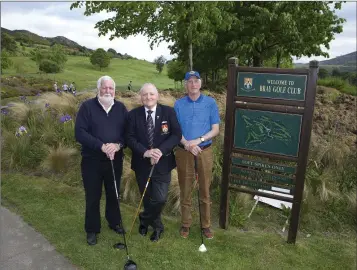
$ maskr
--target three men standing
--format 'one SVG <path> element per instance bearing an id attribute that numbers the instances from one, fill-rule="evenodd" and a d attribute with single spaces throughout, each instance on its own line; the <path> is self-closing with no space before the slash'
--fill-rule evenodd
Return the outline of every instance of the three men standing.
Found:
<path id="1" fill-rule="evenodd" d="M 119 188 L 123 165 L 123 149 L 125 142 L 132 151 L 131 167 L 135 174 L 139 189 L 142 196 L 148 181 L 150 170 L 155 166 L 143 200 L 144 204 L 144 210 L 139 216 L 139 233 L 145 237 L 150 225 L 154 230 L 149 240 L 157 242 L 165 229 L 161 219 L 161 213 L 166 202 L 171 178 L 171 171 L 177 166 L 179 184 L 180 188 L 181 217 L 182 225 L 180 232 L 182 237 L 187 238 L 192 221 L 191 210 L 191 204 L 194 174 L 194 160 L 197 159 L 197 169 L 199 186 L 202 234 L 209 239 L 214 238 L 211 230 L 210 215 L 211 205 L 209 192 L 213 169 L 212 139 L 219 134 L 219 116 L 218 107 L 214 99 L 204 95 L 200 92 L 201 84 L 200 74 L 195 71 L 186 72 L 185 79 L 186 96 L 176 101 L 174 109 L 168 106 L 158 104 L 159 93 L 156 87 L 150 83 L 144 84 L 140 90 L 140 95 L 143 106 L 128 112 L 123 103 L 114 99 L 115 93 L 115 82 L 108 76 L 104 76 L 99 79 L 97 85 L 98 93 L 97 97 L 84 102 L 80 108 L 77 116 L 75 128 L 75 137 L 82 145 L 82 159 L 81 168 L 86 200 L 85 229 L 87 233 L 87 241 L 90 246 L 97 243 L 97 235 L 101 229 L 99 208 L 103 181 L 105 186 L 106 196 L 106 218 L 110 228 L 119 233 L 125 233 L 121 226 L 121 217 L 115 194 L 114 180 L 110 166 L 113 161 L 117 184 Z M 179 145 L 175 154 L 172 149 Z"/>
<path id="2" fill-rule="evenodd" d="M 142 86 L 140 92 L 141 100 L 144 105 L 131 111 L 128 116 L 127 139 L 127 145 L 132 151 L 131 167 L 135 172 L 136 178 L 141 195 L 143 193 L 148 180 L 149 172 L 153 165 L 155 166 L 150 182 L 144 197 L 144 210 L 139 216 L 140 222 L 139 233 L 144 236 L 147 234 L 149 226 L 153 226 L 154 231 L 149 239 L 154 242 L 159 240 L 164 229 L 164 226 L 161 219 L 161 213 L 165 204 L 171 179 L 171 172 L 176 166 L 175 158 L 173 150 L 176 145 L 180 142 L 182 135 L 180 127 L 176 117 L 175 111 L 170 107 L 158 103 L 159 94 L 156 88 L 153 84 L 147 83 Z"/>
<path id="3" fill-rule="evenodd" d="M 87 241 L 89 245 L 95 245 L 97 242 L 97 234 L 100 233 L 101 226 L 100 217 L 100 200 L 102 192 L 102 186 L 104 181 L 106 197 L 106 208 L 105 215 L 110 228 L 118 233 L 125 233 L 120 226 L 121 222 L 120 210 L 117 202 L 114 183 L 111 166 L 112 159 L 116 176 L 116 183 L 119 190 L 122 172 L 123 162 L 123 149 L 125 140 L 124 135 L 127 116 L 127 110 L 123 103 L 114 99 L 115 95 L 115 83 L 111 77 L 107 76 L 102 76 L 97 83 L 97 88 L 98 92 L 95 98 L 85 101 L 81 106 L 77 115 L 75 127 L 75 135 L 76 139 L 82 146 L 82 159 L 81 166 L 82 176 L 85 192 L 86 207 L 85 214 L 85 230 L 87 234 Z"/>

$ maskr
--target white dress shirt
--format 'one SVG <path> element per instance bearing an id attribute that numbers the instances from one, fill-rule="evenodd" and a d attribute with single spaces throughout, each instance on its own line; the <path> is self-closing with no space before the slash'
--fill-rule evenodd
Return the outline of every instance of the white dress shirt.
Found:
<path id="1" fill-rule="evenodd" d="M 151 109 L 151 111 L 153 111 L 151 114 L 153 120 L 153 124 L 155 128 L 155 121 L 156 111 L 157 105 L 155 105 L 154 108 Z M 145 107 L 145 112 L 146 118 L 144 119 L 147 119 L 148 115 L 147 111 L 149 110 L 149 109 Z"/>

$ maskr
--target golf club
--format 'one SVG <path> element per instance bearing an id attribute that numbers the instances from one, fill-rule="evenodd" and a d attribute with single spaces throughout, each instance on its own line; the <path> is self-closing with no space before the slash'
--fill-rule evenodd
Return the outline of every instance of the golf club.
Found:
<path id="1" fill-rule="evenodd" d="M 200 224 L 201 240 L 201 244 L 199 248 L 199 251 L 202 252 L 206 252 L 207 250 L 207 249 L 204 244 L 202 228 L 202 221 L 201 216 L 200 201 L 199 190 L 198 175 L 197 158 L 198 157 L 194 156 L 194 162 L 195 178 L 198 185 L 197 191 L 198 201 L 199 214 L 200 220 Z"/>
<path id="2" fill-rule="evenodd" d="M 145 188 L 143 193 L 138 207 L 133 221 L 132 224 L 129 234 L 129 238 L 131 235 L 131 233 L 135 223 L 137 217 L 140 210 L 141 205 L 144 197 L 152 175 L 155 165 L 156 164 L 153 164 L 150 172 L 149 175 Z"/>
<path id="3" fill-rule="evenodd" d="M 124 244 L 119 242 L 119 243 L 114 244 L 113 247 L 116 249 L 126 249 L 127 259 L 127 261 L 124 266 L 124 270 L 136 270 L 137 268 L 137 266 L 135 262 L 131 260 L 129 254 L 126 240 L 125 231 L 123 226 L 122 219 L 120 219 L 120 225 L 123 229 L 124 231 L 123 235 L 124 239 Z M 111 159 L 111 164 L 113 177 L 115 190 L 118 206 L 119 212 L 120 210 L 119 198 L 118 191 L 116 181 L 116 179 L 115 172 L 113 162 Z"/>

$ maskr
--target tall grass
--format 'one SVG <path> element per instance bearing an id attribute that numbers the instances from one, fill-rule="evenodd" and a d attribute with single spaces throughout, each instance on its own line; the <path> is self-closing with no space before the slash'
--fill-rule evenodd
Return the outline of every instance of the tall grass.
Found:
<path id="1" fill-rule="evenodd" d="M 328 78 L 320 79 L 318 81 L 318 85 L 320 85 L 328 87 L 335 88 L 342 92 L 346 94 L 357 96 L 357 87 L 353 85 L 352 86 L 349 82 L 338 77 L 326 77 Z"/>
<path id="2" fill-rule="evenodd" d="M 81 185 L 80 158 L 80 146 L 74 139 L 74 126 L 76 114 L 81 103 L 85 100 L 95 96 L 95 92 L 81 94 L 75 97 L 67 94 L 60 95 L 52 93 L 44 94 L 29 104 L 24 102 L 15 102 L 13 107 L 9 108 L 9 114 L 2 114 L 1 129 L 2 165 L 4 170 L 20 170 L 26 173 L 34 173 L 47 176 L 72 186 Z M 349 144 L 336 130 L 331 130 L 328 136 L 320 137 L 312 136 L 302 209 L 302 227 L 318 229 L 325 228 L 343 228 L 347 226 L 356 224 L 355 212 L 356 208 L 355 194 L 357 173 L 355 165 L 357 159 Z M 256 211 L 258 217 L 254 217 L 249 220 L 247 216 L 254 203 L 253 196 L 244 194 L 231 192 L 230 205 L 230 221 L 232 225 L 244 227 L 253 224 L 256 220 L 284 222 L 286 218 L 279 217 L 273 218 L 273 210 L 259 206 Z M 224 127 L 223 122 L 220 126 L 220 135 L 214 139 L 213 150 L 214 160 L 212 190 L 213 210 L 218 211 L 221 175 L 222 175 Z M 131 151 L 126 147 L 124 166 L 121 187 L 121 195 L 123 200 L 133 205 L 137 205 L 140 196 L 134 174 L 130 168 Z M 180 192 L 176 170 L 172 170 L 172 183 L 171 181 L 165 212 L 177 216 L 180 212 Z M 120 93 L 118 97 L 129 109 L 141 105 L 138 94 L 133 92 Z M 175 99 L 170 93 L 163 93 L 161 97 L 161 102 L 172 106 Z M 20 136 L 14 136 L 20 126 L 26 127 L 27 133 Z M 64 115 L 70 115 L 72 119 L 61 123 L 60 118 Z M 220 105 L 224 104 L 224 97 L 217 96 Z"/>

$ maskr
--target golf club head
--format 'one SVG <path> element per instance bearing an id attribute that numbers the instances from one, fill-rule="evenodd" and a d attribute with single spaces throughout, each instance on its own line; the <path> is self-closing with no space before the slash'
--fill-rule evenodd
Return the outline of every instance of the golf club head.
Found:
<path id="1" fill-rule="evenodd" d="M 199 251 L 202 252 L 206 252 L 207 250 L 204 244 L 201 244 L 199 248 Z"/>
<path id="2" fill-rule="evenodd" d="M 113 248 L 118 249 L 125 249 L 125 244 L 121 243 L 117 243 L 113 245 Z"/>
<path id="3" fill-rule="evenodd" d="M 131 260 L 128 259 L 124 266 L 124 270 L 137 270 L 137 266 L 135 262 Z"/>

